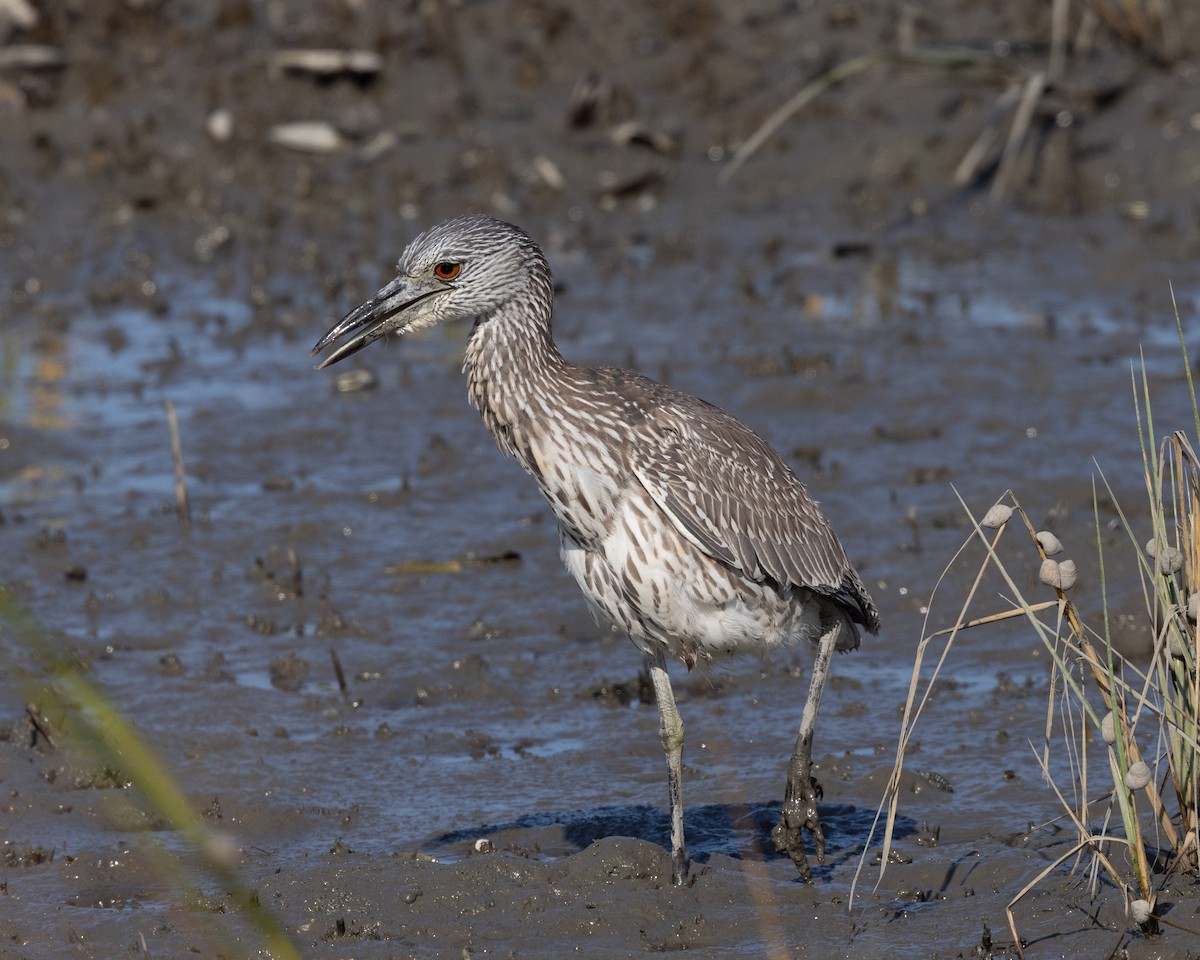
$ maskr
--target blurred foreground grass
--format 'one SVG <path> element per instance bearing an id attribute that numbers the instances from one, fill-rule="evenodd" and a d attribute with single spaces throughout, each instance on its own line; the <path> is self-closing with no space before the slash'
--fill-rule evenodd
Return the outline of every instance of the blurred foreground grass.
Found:
<path id="1" fill-rule="evenodd" d="M 168 768 L 100 686 L 86 675 L 84 665 L 58 647 L 6 588 L 0 587 L 0 632 L 7 632 L 39 661 L 41 678 L 26 689 L 26 710 L 39 733 L 72 762 L 101 771 L 106 784 L 118 788 L 111 793 L 110 814 L 117 823 L 146 822 L 175 835 L 190 855 L 186 859 L 168 850 L 160 837 L 147 835 L 142 849 L 186 908 L 232 913 L 224 933 L 218 932 L 222 956 L 269 956 L 278 960 L 299 960 L 299 951 L 278 919 L 260 903 L 257 891 L 245 884 L 236 868 L 241 851 L 233 837 L 207 824 L 184 794 Z M 202 883 L 219 888 L 224 897 L 214 908 L 200 887 Z M 248 942 L 241 942 L 236 926 L 248 932 Z"/>

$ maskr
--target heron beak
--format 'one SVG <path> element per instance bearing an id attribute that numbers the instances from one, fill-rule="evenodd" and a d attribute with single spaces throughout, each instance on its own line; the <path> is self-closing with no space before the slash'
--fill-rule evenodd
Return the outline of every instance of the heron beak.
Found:
<path id="1" fill-rule="evenodd" d="M 311 350 L 310 356 L 315 356 L 328 346 L 355 331 L 362 331 L 338 347 L 315 368 L 322 369 L 355 353 L 379 338 L 393 333 L 403 334 L 425 316 L 426 311 L 416 307 L 447 288 L 422 286 L 420 282 L 400 275 L 376 294 L 349 313 L 323 336 Z"/>

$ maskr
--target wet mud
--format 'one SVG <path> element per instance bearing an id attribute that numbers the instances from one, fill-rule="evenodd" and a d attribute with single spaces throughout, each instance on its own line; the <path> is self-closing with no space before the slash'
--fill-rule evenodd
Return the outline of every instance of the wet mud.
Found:
<path id="1" fill-rule="evenodd" d="M 1004 907 L 1074 841 L 1033 754 L 1045 724 L 1049 669 L 1040 641 L 1017 623 L 963 637 L 908 756 L 895 857 L 878 886 L 871 827 L 890 772 L 917 639 L 956 616 L 977 566 L 943 569 L 971 529 L 958 497 L 979 514 L 1010 487 L 1062 540 L 1081 571 L 1076 602 L 1092 618 L 1100 612 L 1093 478 L 1102 475 L 1136 528 L 1144 496 L 1130 373 L 1144 356 L 1161 431 L 1190 425 L 1171 290 L 1192 351 L 1200 286 L 1200 22 L 1187 4 L 1139 44 L 1070 6 L 1071 55 L 1032 113 L 1026 144 L 1006 171 L 1002 98 L 1051 58 L 1049 5 L 846 3 L 628 5 L 604 14 L 584 3 L 115 3 L 0 6 L 0 582 L 141 729 L 211 827 L 227 840 L 236 869 L 310 957 L 615 956 L 683 949 L 707 957 L 1011 957 Z M 557 340 L 572 359 L 628 365 L 731 409 L 785 454 L 826 510 L 883 613 L 883 634 L 835 662 L 814 745 L 829 855 L 808 886 L 769 842 L 807 683 L 808 650 L 674 673 L 686 730 L 684 795 L 693 882 L 671 888 L 665 778 L 655 710 L 631 643 L 596 626 L 558 560 L 553 518 L 517 465 L 501 458 L 468 402 L 458 369 L 466 330 L 441 329 L 364 351 L 349 370 L 313 371 L 307 350 L 332 322 L 386 280 L 403 245 L 424 225 L 472 209 L 518 221 L 545 245 L 558 283 Z M 46 658 L 0 624 L 0 957 L 249 956 L 261 943 L 216 886 L 180 887 L 154 850 L 191 857 L 156 819 L 110 802 L 124 791 L 121 771 L 90 764 L 56 742 L 57 718 L 26 707 L 46 675 Z M 1120 892 L 1060 868 L 1017 907 L 1027 956 L 1195 957 L 1197 939 L 1171 926 L 1150 940 L 1128 919 Z M 826 91 L 787 122 L 723 185 L 717 179 L 739 144 L 788 97 L 838 62 L 904 44 L 972 52 L 951 67 L 889 58 Z M 1106 491 L 1098 506 L 1113 627 L 1128 653 L 1151 649 L 1129 538 Z M 1191 878 L 1159 876 L 1164 916 L 1195 928 L 1200 892 Z M 165 402 L 177 414 L 191 523 L 180 523 Z M 355 58 L 278 56 L 314 48 L 362 51 Z M 985 147 L 961 184 L 954 179 L 975 143 Z M 1028 546 L 1028 591 L 1038 591 L 1036 557 Z"/>

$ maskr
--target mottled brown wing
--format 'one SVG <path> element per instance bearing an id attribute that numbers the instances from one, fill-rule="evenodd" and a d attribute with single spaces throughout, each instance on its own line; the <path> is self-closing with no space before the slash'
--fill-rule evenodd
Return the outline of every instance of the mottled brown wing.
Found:
<path id="1" fill-rule="evenodd" d="M 639 445 L 632 468 L 653 500 L 689 540 L 712 556 L 739 568 L 746 576 L 760 581 L 768 577 L 783 585 L 802 586 L 837 599 L 849 608 L 853 619 L 875 630 L 878 617 L 831 526 L 800 482 L 771 447 L 733 417 L 707 404 L 704 417 L 677 417 L 669 405 L 647 419 L 651 442 Z"/>

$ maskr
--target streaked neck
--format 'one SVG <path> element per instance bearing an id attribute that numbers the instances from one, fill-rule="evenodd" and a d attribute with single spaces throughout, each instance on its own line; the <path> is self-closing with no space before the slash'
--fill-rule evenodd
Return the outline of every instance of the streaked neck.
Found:
<path id="1" fill-rule="evenodd" d="M 523 455 L 528 435 L 550 403 L 558 396 L 557 383 L 568 365 L 554 344 L 551 328 L 553 295 L 549 274 L 546 270 L 534 273 L 526 294 L 503 305 L 491 314 L 477 319 L 465 351 L 463 368 L 467 377 L 469 397 L 502 450 Z"/>

